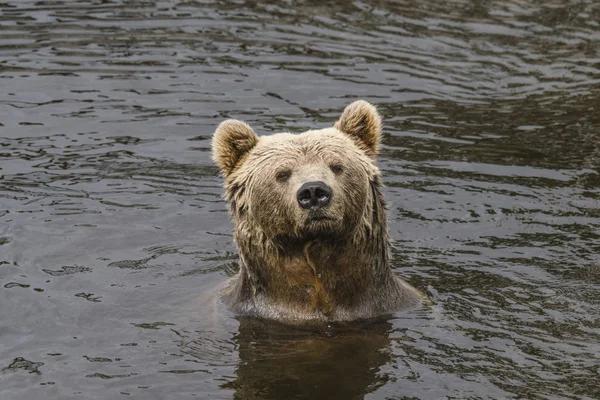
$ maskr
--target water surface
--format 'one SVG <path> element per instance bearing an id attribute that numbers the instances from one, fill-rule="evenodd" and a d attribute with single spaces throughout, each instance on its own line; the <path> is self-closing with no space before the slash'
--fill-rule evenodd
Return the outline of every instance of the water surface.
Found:
<path id="1" fill-rule="evenodd" d="M 0 399 L 190 398 L 241 399 L 380 399 L 498 398 L 600 399 L 600 6 L 593 1 L 425 1 L 331 2 L 89 1 L 47 1 L 4 0 L 0 5 Z M 394 270 L 431 297 L 432 308 L 398 313 L 394 318 L 366 325 L 303 330 L 230 316 L 214 299 L 215 289 L 236 272 L 236 253 L 217 170 L 210 159 L 210 138 L 217 124 L 226 117 L 244 119 L 260 134 L 331 126 L 347 104 L 359 98 L 376 103 L 385 119 L 385 136 L 380 162 L 386 185 Z"/>

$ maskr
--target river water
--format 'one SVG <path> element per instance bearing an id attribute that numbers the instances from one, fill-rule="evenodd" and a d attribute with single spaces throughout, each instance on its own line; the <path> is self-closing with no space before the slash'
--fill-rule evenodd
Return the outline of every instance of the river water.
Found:
<path id="1" fill-rule="evenodd" d="M 600 3 L 592 1 L 436 1 L 432 0 L 300 2 L 126 1 L 50 1 L 2 0 L 0 8 L 0 399 L 234 398 L 239 399 L 396 399 L 487 398 L 600 399 Z M 254 320 L 234 319 L 213 297 L 218 287 L 237 271 L 236 253 L 217 169 L 211 161 L 210 138 L 218 122 L 230 117 L 246 120 L 260 134 L 331 126 L 346 105 L 359 98 L 377 104 L 385 120 L 385 137 L 380 160 L 388 199 L 393 268 L 432 299 L 431 308 L 400 312 L 392 318 L 367 325 L 302 330 Z"/>

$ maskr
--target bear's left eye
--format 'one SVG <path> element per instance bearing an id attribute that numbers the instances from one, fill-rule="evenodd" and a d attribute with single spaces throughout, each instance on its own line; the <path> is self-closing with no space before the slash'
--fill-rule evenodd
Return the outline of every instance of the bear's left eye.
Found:
<path id="1" fill-rule="evenodd" d="M 329 167 L 334 174 L 339 175 L 343 172 L 343 168 L 341 165 L 337 164 L 334 164 Z"/>
<path id="2" fill-rule="evenodd" d="M 290 178 L 291 174 L 291 170 L 283 170 L 276 173 L 276 180 L 279 182 L 284 182 L 288 180 Z"/>

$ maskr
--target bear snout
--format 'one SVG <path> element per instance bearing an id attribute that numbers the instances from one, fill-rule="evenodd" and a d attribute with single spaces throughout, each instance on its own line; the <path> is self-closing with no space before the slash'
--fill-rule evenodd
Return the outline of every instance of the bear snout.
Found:
<path id="1" fill-rule="evenodd" d="M 332 190 L 328 185 L 321 181 L 314 181 L 303 184 L 297 193 L 297 200 L 300 206 L 305 209 L 311 209 L 313 210 L 322 208 L 329 204 L 332 194 Z"/>

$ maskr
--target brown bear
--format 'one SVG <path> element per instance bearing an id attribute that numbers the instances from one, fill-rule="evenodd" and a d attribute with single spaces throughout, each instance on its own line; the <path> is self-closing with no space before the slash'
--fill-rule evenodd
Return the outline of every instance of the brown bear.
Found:
<path id="1" fill-rule="evenodd" d="M 283 133 L 260 137 L 244 122 L 233 120 L 222 121 L 215 132 L 212 145 L 214 160 L 225 178 L 225 194 L 235 225 L 234 238 L 240 253 L 240 272 L 221 293 L 224 301 L 237 315 L 262 317 L 287 322 L 318 321 L 345 321 L 369 318 L 417 305 L 425 299 L 417 290 L 394 275 L 388 261 L 389 236 L 387 230 L 386 207 L 381 191 L 381 175 L 375 161 L 381 137 L 381 119 L 374 106 L 364 101 L 356 101 L 348 106 L 332 128 L 312 130 L 299 134 Z"/>

